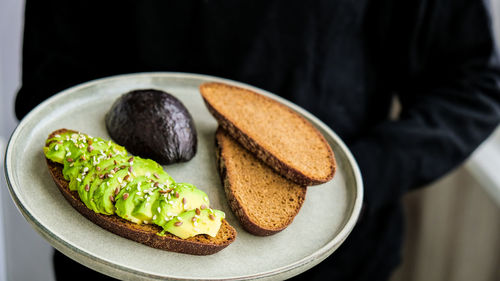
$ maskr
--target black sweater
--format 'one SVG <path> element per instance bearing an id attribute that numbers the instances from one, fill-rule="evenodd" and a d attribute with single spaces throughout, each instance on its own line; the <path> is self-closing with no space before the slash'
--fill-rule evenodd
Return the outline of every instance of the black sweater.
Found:
<path id="1" fill-rule="evenodd" d="M 122 73 L 153 71 L 189 72 L 215 75 L 248 83 L 280 95 L 312 112 L 343 138 L 356 157 L 364 177 L 365 197 L 363 216 L 346 243 L 333 255 L 319 266 L 308 272 L 307 278 L 317 277 L 341 280 L 383 280 L 399 261 L 402 223 L 399 204 L 401 196 L 411 189 L 428 183 L 460 164 L 496 127 L 500 119 L 500 72 L 487 10 L 481 0 L 374 0 L 272 1 L 194 0 L 190 1 L 101 1 L 96 4 L 79 4 L 74 1 L 26 1 L 22 86 L 16 99 L 16 113 L 19 119 L 40 102 L 60 90 L 91 79 Z M 389 120 L 389 111 L 394 95 L 400 99 L 402 110 L 398 120 Z"/>

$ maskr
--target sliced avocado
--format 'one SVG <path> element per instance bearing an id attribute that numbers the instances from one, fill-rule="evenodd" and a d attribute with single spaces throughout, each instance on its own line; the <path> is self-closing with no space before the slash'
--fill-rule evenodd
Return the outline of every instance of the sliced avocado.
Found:
<path id="1" fill-rule="evenodd" d="M 62 142 L 58 143 L 57 141 L 52 141 L 48 147 L 44 147 L 44 153 L 47 158 L 52 161 L 58 163 L 63 163 L 65 156 L 65 150 Z"/>
<path id="2" fill-rule="evenodd" d="M 109 178 L 106 177 L 106 174 L 110 174 L 113 169 L 118 168 L 124 164 L 122 161 L 118 162 L 117 158 L 112 158 L 101 161 L 96 167 L 96 171 L 99 166 L 99 171 L 95 174 L 97 175 L 92 183 L 89 187 L 89 191 L 85 193 L 87 195 L 85 199 L 82 198 L 88 207 L 96 212 L 99 212 L 99 208 L 97 207 L 97 203 L 96 198 L 93 197 L 95 192 L 102 189 L 106 189 L 110 186 L 106 184 L 106 183 Z M 121 158 L 126 160 L 126 157 Z M 114 164 L 116 160 L 117 164 Z M 98 192 L 103 192 L 102 190 Z M 102 205 L 102 203 L 99 204 Z"/>
<path id="3" fill-rule="evenodd" d="M 152 207 L 153 209 L 153 215 L 157 216 L 152 222 L 161 226 L 166 224 L 169 220 L 187 210 L 192 210 L 197 208 L 204 209 L 209 207 L 209 201 L 207 195 L 202 190 L 198 189 L 193 185 L 185 183 L 177 183 L 170 192 L 162 194 L 159 199 L 155 201 Z"/>
<path id="4" fill-rule="evenodd" d="M 140 176 L 135 178 L 132 182 L 128 183 L 126 187 L 121 190 L 116 197 L 116 201 L 115 205 L 116 209 L 116 214 L 121 217 L 125 219 L 129 220 L 135 223 L 141 224 L 142 220 L 133 216 L 132 214 L 137 206 L 141 204 L 144 200 L 144 196 L 143 189 L 141 188 L 148 179 L 148 178 L 144 176 Z"/>
<path id="5" fill-rule="evenodd" d="M 167 231 L 182 238 L 186 238 L 199 234 L 206 234 L 215 236 L 220 226 L 221 220 L 224 216 L 223 212 L 209 209 L 209 201 L 206 194 L 191 184 L 181 183 L 177 184 L 163 169 L 160 165 L 151 160 L 138 157 L 127 156 L 125 148 L 111 142 L 81 134 L 67 132 L 47 140 L 44 150 L 46 157 L 54 162 L 63 164 L 63 175 L 69 182 L 69 189 L 78 191 L 80 198 L 88 208 L 98 213 L 110 215 L 115 213 L 120 217 L 139 224 L 153 222 L 161 226 Z"/>
<path id="6" fill-rule="evenodd" d="M 153 191 L 148 193 L 145 193 L 144 200 L 138 205 L 136 207 L 131 215 L 136 218 L 142 221 L 147 223 L 151 223 L 153 220 L 153 216 L 154 216 L 152 208 L 154 203 L 159 197 L 160 196 L 159 189 L 157 189 Z"/>
<path id="7" fill-rule="evenodd" d="M 166 223 L 163 227 L 165 231 L 184 239 L 200 234 L 207 234 L 213 237 L 215 237 L 220 228 L 222 219 L 225 218 L 224 212 L 217 210 L 206 209 L 198 211 L 199 215 L 193 210 L 184 212 L 178 216 Z"/>
<path id="8" fill-rule="evenodd" d="M 113 164 L 104 169 L 103 179 L 99 185 L 89 193 L 89 197 L 94 204 L 97 212 L 105 214 L 114 214 L 114 198 L 117 194 L 120 189 L 125 186 L 128 181 L 124 178 L 126 177 L 131 178 L 132 176 L 128 171 L 128 166 L 125 165 L 125 162 L 116 161 L 116 158 L 112 158 L 109 160 L 113 160 Z"/>

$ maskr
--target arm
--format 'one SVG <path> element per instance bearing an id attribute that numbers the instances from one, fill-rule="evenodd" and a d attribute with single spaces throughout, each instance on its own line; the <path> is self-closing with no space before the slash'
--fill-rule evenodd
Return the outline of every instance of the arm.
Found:
<path id="1" fill-rule="evenodd" d="M 389 77 L 397 82 L 395 90 L 402 104 L 402 111 L 399 119 L 378 124 L 352 144 L 351 148 L 358 161 L 364 180 L 367 209 L 376 209 L 395 202 L 408 190 L 429 183 L 459 165 L 496 127 L 500 119 L 500 70 L 498 57 L 495 51 L 492 31 L 487 12 L 481 1 L 463 1 L 422 1 L 410 12 L 413 16 L 407 17 L 399 15 L 399 19 L 406 18 L 406 25 L 389 21 L 387 37 L 389 44 L 377 47 L 393 59 L 389 62 Z"/>

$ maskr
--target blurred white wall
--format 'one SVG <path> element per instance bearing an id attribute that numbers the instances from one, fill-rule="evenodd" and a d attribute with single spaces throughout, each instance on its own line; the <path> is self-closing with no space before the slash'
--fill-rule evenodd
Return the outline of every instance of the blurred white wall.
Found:
<path id="1" fill-rule="evenodd" d="M 17 281 L 38 280 L 49 281 L 54 280 L 52 268 L 52 249 L 47 242 L 36 233 L 22 216 L 13 203 L 8 192 L 4 176 L 3 161 L 6 142 L 17 123 L 14 113 L 13 104 L 14 96 L 19 86 L 20 80 L 22 28 L 24 9 L 24 1 L 16 0 L 0 0 L 0 152 L 1 161 L 0 166 L 0 274 L 0 280 Z"/>

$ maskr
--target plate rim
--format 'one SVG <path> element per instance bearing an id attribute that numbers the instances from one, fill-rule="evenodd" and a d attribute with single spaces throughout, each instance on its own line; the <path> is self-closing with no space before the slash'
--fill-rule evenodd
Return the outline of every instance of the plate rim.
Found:
<path id="1" fill-rule="evenodd" d="M 54 247 L 60 251 L 60 247 L 65 247 L 63 251 L 70 250 L 79 257 L 79 262 L 82 258 L 91 260 L 100 264 L 104 267 L 108 267 L 123 274 L 130 274 L 136 277 L 163 280 L 173 278 L 180 280 L 193 280 L 188 278 L 158 275 L 116 264 L 95 255 L 63 240 L 38 221 L 22 203 L 16 194 L 10 178 L 10 173 L 13 163 L 12 147 L 15 140 L 29 121 L 31 116 L 35 115 L 45 107 L 66 94 L 88 87 L 105 82 L 127 78 L 154 77 L 163 77 L 181 79 L 193 79 L 225 83 L 249 89 L 279 101 L 310 120 L 330 136 L 337 144 L 344 153 L 351 167 L 351 172 L 356 184 L 356 194 L 350 216 L 338 234 L 330 241 L 314 252 L 293 263 L 267 271 L 248 275 L 243 275 L 233 278 L 229 277 L 221 280 L 242 280 L 275 278 L 280 275 L 304 268 L 308 269 L 310 264 L 316 265 L 336 250 L 346 239 L 354 227 L 360 215 L 364 194 L 364 190 L 361 172 L 355 159 L 348 147 L 337 134 L 324 123 L 305 109 L 277 95 L 262 89 L 245 83 L 210 75 L 180 72 L 141 72 L 108 76 L 81 83 L 61 91 L 48 98 L 31 110 L 18 124 L 11 135 L 7 144 L 4 161 L 4 172 L 9 192 L 17 208 L 34 229 Z M 196 278 L 200 280 L 215 280 L 212 278 Z M 92 265 L 84 264 L 94 269 Z M 76 257 L 71 256 L 74 260 Z"/>

